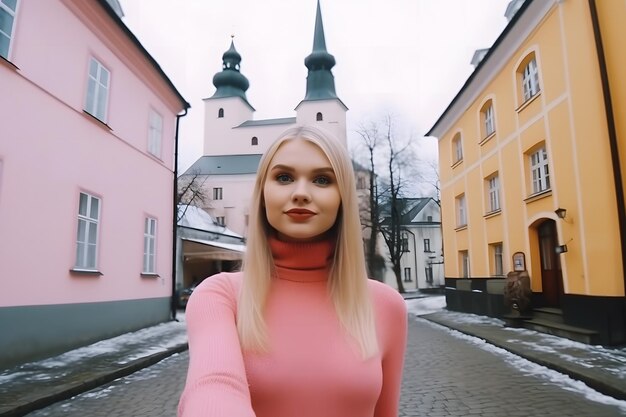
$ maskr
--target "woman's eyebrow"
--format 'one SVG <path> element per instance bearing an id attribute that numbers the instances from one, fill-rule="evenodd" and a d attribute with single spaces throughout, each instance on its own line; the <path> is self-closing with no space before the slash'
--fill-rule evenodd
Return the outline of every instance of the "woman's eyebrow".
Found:
<path id="1" fill-rule="evenodd" d="M 321 174 L 319 173 L 329 174 L 333 174 L 334 176 L 334 170 L 330 167 L 321 167 L 323 168 L 318 168 L 313 170 L 312 172 L 315 174 Z"/>
<path id="2" fill-rule="evenodd" d="M 273 166 L 272 166 L 270 170 L 278 170 L 287 171 L 291 171 L 291 172 L 295 170 L 294 168 L 286 165 L 278 164 Z"/>
<path id="3" fill-rule="evenodd" d="M 269 169 L 272 171 L 277 170 L 292 172 L 297 171 L 294 167 L 286 165 L 280 164 L 278 164 L 273 166 Z M 316 168 L 312 170 L 312 173 L 317 174 L 323 173 L 326 174 L 333 174 L 334 176 L 334 170 L 330 167 L 319 167 L 321 168 Z"/>

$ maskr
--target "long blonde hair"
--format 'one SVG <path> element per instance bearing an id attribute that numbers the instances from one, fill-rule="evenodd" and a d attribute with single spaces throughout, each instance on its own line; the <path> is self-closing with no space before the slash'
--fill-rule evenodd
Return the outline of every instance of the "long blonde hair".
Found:
<path id="1" fill-rule="evenodd" d="M 324 152 L 330 163 L 335 175 L 341 198 L 341 203 L 335 226 L 336 234 L 336 249 L 328 283 L 329 291 L 340 322 L 346 331 L 357 343 L 364 357 L 372 357 L 378 350 L 373 308 L 367 285 L 367 276 L 359 215 L 359 207 L 352 164 L 345 148 L 338 140 L 326 132 L 307 126 L 301 126 L 288 129 L 270 146 L 260 160 L 249 213 L 249 222 L 247 246 L 243 264 L 243 283 L 238 305 L 237 324 L 242 349 L 262 352 L 270 349 L 264 317 L 264 309 L 271 282 L 274 265 L 267 238 L 272 231 L 265 214 L 263 189 L 269 167 L 275 153 L 282 144 L 291 140 L 305 140 L 311 142 Z"/>

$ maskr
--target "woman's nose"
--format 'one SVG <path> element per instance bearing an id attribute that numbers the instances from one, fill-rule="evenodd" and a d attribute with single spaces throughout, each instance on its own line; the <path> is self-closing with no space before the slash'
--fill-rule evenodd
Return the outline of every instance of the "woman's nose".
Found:
<path id="1" fill-rule="evenodd" d="M 296 181 L 294 191 L 292 195 L 292 201 L 297 202 L 310 202 L 311 198 L 307 181 Z"/>

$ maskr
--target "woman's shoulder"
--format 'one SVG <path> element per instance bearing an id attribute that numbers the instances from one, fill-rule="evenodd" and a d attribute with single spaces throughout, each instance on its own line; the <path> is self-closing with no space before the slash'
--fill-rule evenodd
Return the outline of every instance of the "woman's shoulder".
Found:
<path id="1" fill-rule="evenodd" d="M 194 289 L 191 297 L 196 299 L 201 298 L 213 297 L 218 296 L 225 297 L 229 299 L 235 299 L 239 291 L 243 277 L 242 272 L 222 272 L 206 278 L 199 284 Z"/>
<path id="2" fill-rule="evenodd" d="M 392 314 L 400 314 L 405 315 L 407 311 L 406 303 L 400 293 L 390 286 L 378 281 L 369 278 L 368 283 L 368 287 L 374 304 L 377 309 L 383 309 L 390 312 Z"/>

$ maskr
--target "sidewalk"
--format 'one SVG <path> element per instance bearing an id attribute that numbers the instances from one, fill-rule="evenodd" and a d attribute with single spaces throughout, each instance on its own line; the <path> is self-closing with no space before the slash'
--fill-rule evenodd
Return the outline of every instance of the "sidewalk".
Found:
<path id="1" fill-rule="evenodd" d="M 187 350 L 187 341 L 184 314 L 179 312 L 177 321 L 168 322 L 76 349 L 55 357 L 37 362 L 27 363 L 17 367 L 0 371 L 0 416 L 20 416 L 97 387 L 145 368 L 173 354 Z"/>
<path id="2" fill-rule="evenodd" d="M 503 321 L 494 318 L 445 310 L 445 299 L 440 296 L 421 300 L 407 300 L 409 311 L 419 317 L 465 334 L 479 338 L 494 346 L 501 348 L 526 359 L 569 376 L 573 379 L 581 381 L 598 392 L 622 400 L 626 400 L 626 348 L 605 348 L 601 346 L 593 346 L 526 329 L 505 327 Z M 429 309 L 428 303 L 433 304 Z"/>
<path id="3" fill-rule="evenodd" d="M 179 314 L 179 322 L 169 322 L 87 346 L 50 359 L 26 364 L 0 372 L 0 416 L 21 416 L 35 410 L 92 389 L 151 365 L 173 354 L 187 349 L 184 314 Z M 539 364 L 568 375 L 574 379 L 582 381 L 599 392 L 626 401 L 626 349 L 609 349 L 598 346 L 591 346 L 524 329 L 504 328 L 502 320 L 445 310 L 445 300 L 443 296 L 419 297 L 414 295 L 406 301 L 410 314 L 478 338 Z"/>

